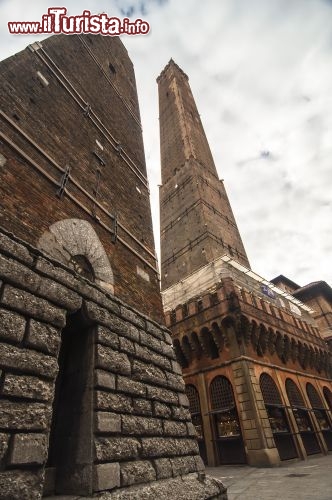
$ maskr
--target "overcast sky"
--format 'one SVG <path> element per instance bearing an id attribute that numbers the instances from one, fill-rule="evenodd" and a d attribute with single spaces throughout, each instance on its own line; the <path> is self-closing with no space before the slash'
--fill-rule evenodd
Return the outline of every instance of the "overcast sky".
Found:
<path id="1" fill-rule="evenodd" d="M 135 66 L 144 136 L 157 248 L 159 244 L 158 185 L 160 181 L 158 102 L 156 78 L 171 57 L 188 74 L 191 86 L 220 177 L 225 180 L 225 184 L 253 270 L 269 280 L 282 273 L 300 285 L 322 279 L 332 285 L 332 55 L 332 0 L 326 0 L 148 0 L 136 1 L 118 0 L 70 0 L 58 2 L 38 0 L 29 3 L 19 0 L 0 0 L 0 60 L 26 47 L 35 37 L 8 35 L 7 21 L 39 21 L 49 6 L 66 6 L 69 15 L 79 15 L 85 9 L 122 17 L 129 14 L 132 19 L 139 17 L 150 22 L 151 30 L 147 36 L 122 37 Z"/>

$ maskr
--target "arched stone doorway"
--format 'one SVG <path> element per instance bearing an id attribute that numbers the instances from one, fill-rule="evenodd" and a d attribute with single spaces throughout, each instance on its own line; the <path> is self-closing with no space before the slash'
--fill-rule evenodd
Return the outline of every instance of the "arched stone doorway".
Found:
<path id="1" fill-rule="evenodd" d="M 260 385 L 273 436 L 279 455 L 281 460 L 286 460 L 298 457 L 298 455 L 288 421 L 286 411 L 281 399 L 280 393 L 272 377 L 266 373 L 262 373 L 260 377 Z"/>
<path id="2" fill-rule="evenodd" d="M 193 424 L 196 430 L 200 454 L 205 464 L 207 463 L 207 457 L 205 441 L 204 435 L 203 422 L 201 412 L 199 392 L 193 384 L 186 384 L 186 394 L 188 398 L 189 402 L 189 408 L 191 415 Z"/>
<path id="3" fill-rule="evenodd" d="M 229 380 L 223 376 L 216 376 L 211 383 L 210 388 L 211 414 L 213 421 L 213 427 L 215 446 L 219 464 L 235 464 L 246 463 L 246 457 L 241 430 L 233 392 L 232 386 Z"/>
<path id="4" fill-rule="evenodd" d="M 332 431 L 331 424 L 321 398 L 314 386 L 310 383 L 307 383 L 306 387 L 308 398 L 312 407 L 318 424 L 323 436 L 328 449 L 328 450 L 332 451 Z"/>
<path id="5" fill-rule="evenodd" d="M 307 454 L 310 455 L 320 453 L 320 448 L 309 413 L 299 389 L 296 384 L 292 379 L 286 379 L 286 391 L 298 428 L 301 438 Z"/>

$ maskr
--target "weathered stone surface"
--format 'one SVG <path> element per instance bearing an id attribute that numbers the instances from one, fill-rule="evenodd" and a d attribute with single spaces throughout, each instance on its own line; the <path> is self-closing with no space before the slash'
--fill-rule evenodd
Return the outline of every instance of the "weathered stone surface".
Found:
<path id="1" fill-rule="evenodd" d="M 37 349 L 37 350 L 41 350 L 50 354 L 57 356 L 59 351 L 61 340 L 61 334 L 59 330 L 50 325 L 46 323 L 42 323 L 31 319 L 29 325 L 27 341 L 28 345 Z"/>
<path id="2" fill-rule="evenodd" d="M 163 429 L 161 421 L 155 418 L 148 418 L 140 416 L 128 415 L 122 415 L 122 432 L 125 434 L 130 434 L 139 436 L 142 435 L 150 435 L 159 436 L 163 434 Z"/>
<path id="3" fill-rule="evenodd" d="M 119 339 L 118 335 L 110 330 L 110 329 L 103 326 L 98 325 L 97 330 L 97 342 L 104 345 L 109 346 L 115 349 L 118 349 L 119 345 Z"/>
<path id="4" fill-rule="evenodd" d="M 154 400 L 156 400 L 167 403 L 176 404 L 178 403 L 178 397 L 177 393 L 171 391 L 166 389 L 158 388 L 160 387 L 147 386 L 147 393 L 148 397 Z"/>
<path id="5" fill-rule="evenodd" d="M 195 455 L 194 457 L 196 464 L 196 469 L 198 472 L 205 471 L 205 466 L 203 461 L 200 455 Z"/>
<path id="6" fill-rule="evenodd" d="M 135 414 L 146 415 L 152 415 L 152 406 L 151 402 L 145 399 L 138 399 L 134 398 L 132 403 L 133 405 L 133 411 Z"/>
<path id="7" fill-rule="evenodd" d="M 18 369 L 24 372 L 40 375 L 53 379 L 56 375 L 58 370 L 58 366 L 56 360 L 52 357 L 31 350 L 20 348 L 10 345 L 4 344 L 0 344 L 0 367 L 10 369 Z"/>
<path id="8" fill-rule="evenodd" d="M 82 292 L 79 289 L 80 276 L 75 276 L 74 271 L 68 269 L 64 269 L 61 263 L 55 265 L 50 261 L 41 256 L 38 256 L 35 266 L 35 269 L 41 273 L 70 288 Z"/>
<path id="9" fill-rule="evenodd" d="M 193 422 L 186 422 L 187 430 L 187 432 L 188 436 L 197 437 L 197 432 L 195 426 L 191 423 Z"/>
<path id="10" fill-rule="evenodd" d="M 170 387 L 180 392 L 184 392 L 185 390 L 185 384 L 182 376 L 170 373 L 171 372 L 166 372 L 166 376 L 168 381 L 169 387 Z"/>
<path id="11" fill-rule="evenodd" d="M 51 412 L 51 406 L 40 403 L 11 402 L 13 401 L 0 400 L 0 427 L 4 429 L 23 430 L 44 430 L 48 428 L 50 424 Z"/>
<path id="12" fill-rule="evenodd" d="M 14 257 L 18 260 L 30 265 L 33 264 L 33 258 L 30 254 L 29 250 L 24 246 L 15 240 L 5 234 L 1 230 L 0 237 L 0 245 L 1 253 L 3 253 Z"/>
<path id="13" fill-rule="evenodd" d="M 0 486 L 1 498 L 5 500 L 35 500 L 41 498 L 43 480 L 43 476 L 41 472 L 37 473 L 30 471 L 14 470 L 4 472 L 0 472 Z"/>
<path id="14" fill-rule="evenodd" d="M 170 407 L 165 404 L 164 404 L 157 401 L 153 403 L 154 414 L 158 417 L 168 418 L 171 416 L 172 412 Z"/>
<path id="15" fill-rule="evenodd" d="M 117 310 L 119 309 L 116 303 L 110 301 L 110 306 L 113 308 L 111 313 L 109 310 L 102 307 L 94 303 L 95 302 L 85 301 L 84 304 L 84 309 L 89 319 L 94 322 L 101 324 L 112 329 L 112 323 L 113 313 L 116 314 L 120 311 Z"/>
<path id="16" fill-rule="evenodd" d="M 97 432 L 104 433 L 121 433 L 121 415 L 119 414 L 108 412 L 102 412 L 98 411 L 95 415 L 95 427 Z"/>
<path id="17" fill-rule="evenodd" d="M 6 373 L 3 388 L 3 395 L 8 397 L 8 395 L 22 398 L 26 398 L 38 401 L 50 401 L 53 397 L 54 384 L 40 379 L 39 377 L 20 375 Z"/>
<path id="18" fill-rule="evenodd" d="M 102 370 L 96 370 L 95 373 L 95 383 L 97 387 L 100 387 L 110 389 L 115 389 L 115 384 L 116 376 L 112 373 Z"/>
<path id="19" fill-rule="evenodd" d="M 173 474 L 174 478 L 175 476 L 187 474 L 191 472 L 196 472 L 197 468 L 197 466 L 196 461 L 194 456 L 186 456 L 182 457 L 170 458 L 172 469 Z"/>
<path id="20" fill-rule="evenodd" d="M 9 441 L 10 437 L 10 434 L 0 433 L 0 465 L 7 452 L 8 448 Z"/>
<path id="21" fill-rule="evenodd" d="M 11 341 L 16 342 L 22 342 L 23 338 L 25 332 L 26 322 L 25 318 L 13 312 L 5 310 L 0 310 L 0 338 Z"/>
<path id="22" fill-rule="evenodd" d="M 126 337 L 132 340 L 133 341 L 138 342 L 139 340 L 139 332 L 138 328 L 122 319 L 114 315 L 110 318 L 108 325 L 110 329 L 114 332 Z"/>
<path id="23" fill-rule="evenodd" d="M 119 337 L 119 350 L 131 355 L 135 353 L 135 346 L 133 342 L 129 339 L 125 337 Z"/>
<path id="24" fill-rule="evenodd" d="M 28 292 L 14 288 L 8 285 L 6 285 L 4 289 L 3 296 L 1 302 L 12 309 L 28 315 L 34 318 L 60 327 L 64 327 L 66 322 L 64 310 L 52 305 L 46 300 L 38 297 Z"/>
<path id="25" fill-rule="evenodd" d="M 150 334 L 145 332 L 146 331 L 141 330 L 140 333 L 140 344 L 148 347 L 160 354 L 162 351 L 161 342 L 155 338 Z"/>
<path id="26" fill-rule="evenodd" d="M 95 491 L 111 490 L 115 488 L 120 486 L 120 463 L 108 463 L 106 464 L 100 464 L 95 466 L 94 471 L 94 487 Z"/>
<path id="27" fill-rule="evenodd" d="M 182 370 L 179 363 L 176 361 L 172 361 L 171 363 L 173 372 L 177 374 L 182 376 Z"/>
<path id="28" fill-rule="evenodd" d="M 99 461 L 106 461 L 127 460 L 138 457 L 139 452 L 140 448 L 140 444 L 138 440 L 133 438 L 125 437 L 103 437 L 95 439 L 96 451 L 96 459 Z"/>
<path id="29" fill-rule="evenodd" d="M 152 335 L 160 340 L 164 340 L 164 334 L 163 332 L 158 326 L 147 320 L 146 321 L 146 329 L 147 333 L 152 334 Z"/>
<path id="30" fill-rule="evenodd" d="M 185 476 L 171 478 L 142 485 L 131 486 L 111 493 L 105 493 L 101 496 L 102 500 L 160 500 L 172 499 L 181 500 L 205 500 L 203 499 L 227 500 L 227 495 L 226 490 L 220 481 L 211 478 L 207 476 L 199 481 L 197 473 L 192 473 Z"/>
<path id="31" fill-rule="evenodd" d="M 127 486 L 140 483 L 145 483 L 156 480 L 156 472 L 151 462 L 147 461 L 140 461 L 121 463 L 121 486 Z"/>
<path id="32" fill-rule="evenodd" d="M 112 410 L 118 412 L 132 413 L 132 405 L 131 398 L 128 396 L 120 394 L 101 391 L 96 391 L 96 405 L 97 409 L 106 410 Z"/>
<path id="33" fill-rule="evenodd" d="M 174 350 L 173 345 L 169 345 L 167 342 L 162 343 L 162 354 L 168 357 L 173 361 L 177 360 L 176 359 L 176 356 Z"/>
<path id="34" fill-rule="evenodd" d="M 82 299 L 74 292 L 50 279 L 43 277 L 29 269 L 25 266 L 12 259 L 4 257 L 0 255 L 0 276 L 12 284 L 23 288 L 32 293 L 47 299 L 59 306 L 63 307 L 69 311 L 76 311 L 81 307 Z"/>
<path id="35" fill-rule="evenodd" d="M 171 336 L 169 332 L 170 331 L 164 331 L 164 341 L 168 344 L 172 346 L 173 344 Z"/>
<path id="36" fill-rule="evenodd" d="M 172 477 L 173 471 L 171 463 L 169 458 L 161 458 L 159 459 L 155 459 L 154 461 L 154 465 L 157 475 L 157 479 L 163 479 Z"/>
<path id="37" fill-rule="evenodd" d="M 189 401 L 187 396 L 185 395 L 187 394 L 180 393 L 178 396 L 178 400 L 180 405 L 188 408 L 189 406 Z"/>
<path id="38" fill-rule="evenodd" d="M 139 396 L 145 397 L 146 395 L 146 385 L 140 382 L 132 380 L 131 378 L 125 377 L 118 375 L 117 378 L 117 390 L 123 392 L 134 395 Z"/>
<path id="39" fill-rule="evenodd" d="M 138 360 L 134 360 L 132 364 L 132 374 L 136 379 L 154 383 L 161 385 L 167 385 L 166 377 L 164 373 L 161 369 L 154 366 L 142 362 Z"/>
<path id="40" fill-rule="evenodd" d="M 120 309 L 120 314 L 125 320 L 130 322 L 142 329 L 145 329 L 145 323 L 144 319 L 136 314 L 135 312 L 121 304 Z"/>
<path id="41" fill-rule="evenodd" d="M 32 433 L 30 434 L 15 434 L 13 437 L 13 443 L 9 460 L 10 465 L 41 465 L 46 461 L 47 455 L 47 448 L 48 440 L 46 434 L 40 434 Z"/>
<path id="42" fill-rule="evenodd" d="M 135 348 L 136 356 L 141 359 L 145 361 L 147 361 L 164 369 L 171 369 L 170 361 L 166 358 L 158 354 L 151 350 L 146 347 L 136 343 Z"/>
<path id="43" fill-rule="evenodd" d="M 198 446 L 196 440 L 186 438 L 182 439 L 162 437 L 156 438 L 142 438 L 142 457 L 172 457 L 180 455 L 198 454 Z"/>
<path id="44" fill-rule="evenodd" d="M 102 368 L 109 371 L 127 375 L 131 375 L 131 365 L 127 355 L 114 350 L 112 348 L 104 346 L 98 344 L 96 351 L 96 365 L 98 368 Z"/>
<path id="45" fill-rule="evenodd" d="M 191 420 L 191 415 L 189 410 L 190 409 L 179 406 L 173 406 L 172 409 L 172 414 L 174 419 L 181 420 Z"/>
<path id="46" fill-rule="evenodd" d="M 164 428 L 164 432 L 166 436 L 186 436 L 187 434 L 187 428 L 186 423 L 169 420 L 165 420 L 163 423 Z"/>

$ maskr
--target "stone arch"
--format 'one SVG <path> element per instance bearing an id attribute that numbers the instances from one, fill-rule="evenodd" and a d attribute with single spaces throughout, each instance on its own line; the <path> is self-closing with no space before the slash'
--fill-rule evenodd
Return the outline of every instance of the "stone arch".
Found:
<path id="1" fill-rule="evenodd" d="M 276 352 L 275 351 L 276 333 L 274 332 L 272 328 L 269 328 L 268 331 L 268 350 L 271 355 L 272 355 Z"/>
<path id="2" fill-rule="evenodd" d="M 218 459 L 220 464 L 243 463 L 246 461 L 246 456 L 243 442 L 241 429 L 237 411 L 233 388 L 229 379 L 222 375 L 217 375 L 211 382 L 209 388 L 210 403 L 215 445 L 218 452 Z"/>
<path id="3" fill-rule="evenodd" d="M 211 326 L 211 331 L 215 342 L 220 352 L 222 351 L 224 347 L 225 339 L 223 334 L 217 322 L 213 322 Z"/>
<path id="4" fill-rule="evenodd" d="M 291 434 L 285 406 L 282 400 L 280 392 L 276 383 L 269 373 L 263 372 L 260 376 L 260 387 L 262 392 L 264 403 L 269 420 L 275 443 L 281 460 L 286 460 L 294 458 L 298 456 L 294 441 L 294 437 Z"/>
<path id="5" fill-rule="evenodd" d="M 298 428 L 299 433 L 306 451 L 307 455 L 318 453 L 321 451 L 314 428 L 311 415 L 306 405 L 302 394 L 298 386 L 291 378 L 287 378 L 285 383 L 286 391 Z"/>
<path id="6" fill-rule="evenodd" d="M 196 332 L 195 331 L 191 333 L 190 338 L 190 343 L 194 352 L 198 359 L 200 359 L 203 353 L 203 350 L 198 336 Z"/>
<path id="7" fill-rule="evenodd" d="M 323 393 L 326 401 L 330 410 L 331 412 L 332 410 L 332 393 L 330 389 L 328 387 L 324 386 L 323 389 Z"/>
<path id="8" fill-rule="evenodd" d="M 208 356 L 212 359 L 216 359 L 219 355 L 218 347 L 216 344 L 210 331 L 207 327 L 205 327 L 201 329 L 200 334 L 200 338 L 201 338 L 204 345 L 204 349 L 207 355 Z"/>
<path id="9" fill-rule="evenodd" d="M 179 339 L 174 339 L 173 341 L 174 349 L 177 360 L 182 368 L 186 368 L 189 366 L 186 358 L 182 350 Z"/>
<path id="10" fill-rule="evenodd" d="M 196 435 L 198 442 L 200 454 L 206 464 L 207 463 L 207 459 L 205 442 L 204 437 L 203 421 L 201 409 L 200 396 L 199 392 L 197 388 L 194 384 L 186 384 L 185 389 L 186 394 L 188 398 L 189 404 L 189 410 L 191 415 L 192 421 L 196 431 Z"/>
<path id="11" fill-rule="evenodd" d="M 192 359 L 192 348 L 190 344 L 189 339 L 187 335 L 184 335 L 182 338 L 181 347 L 185 357 L 188 364 L 188 365 L 191 363 Z"/>
<path id="12" fill-rule="evenodd" d="M 267 349 L 268 337 L 268 335 L 266 327 L 262 324 L 260 324 L 259 327 L 259 335 L 257 347 L 257 354 L 262 357 L 265 353 Z"/>
<path id="13" fill-rule="evenodd" d="M 38 242 L 37 247 L 48 255 L 65 264 L 89 279 L 95 282 L 112 293 L 114 293 L 114 278 L 112 269 L 108 258 L 104 248 L 97 234 L 91 224 L 85 220 L 77 219 L 65 219 L 56 222 L 50 226 L 48 230 L 43 233 Z M 88 276 L 86 272 L 80 272 L 86 261 L 89 263 L 91 276 Z"/>

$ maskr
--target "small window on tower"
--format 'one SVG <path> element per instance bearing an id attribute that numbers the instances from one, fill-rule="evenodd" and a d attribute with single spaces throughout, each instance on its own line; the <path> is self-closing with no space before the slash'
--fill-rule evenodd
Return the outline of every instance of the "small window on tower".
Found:
<path id="1" fill-rule="evenodd" d="M 112 75 L 115 75 L 116 74 L 116 70 L 114 66 L 110 63 L 109 64 L 109 68 Z"/>
<path id="2" fill-rule="evenodd" d="M 231 246 L 229 245 L 228 244 L 228 249 L 231 256 L 233 256 L 233 251 Z"/>

